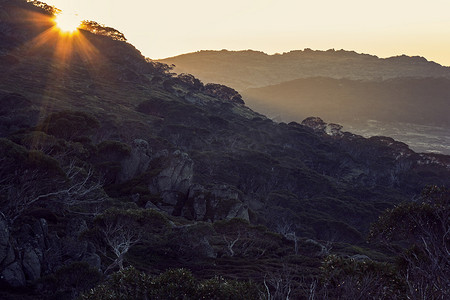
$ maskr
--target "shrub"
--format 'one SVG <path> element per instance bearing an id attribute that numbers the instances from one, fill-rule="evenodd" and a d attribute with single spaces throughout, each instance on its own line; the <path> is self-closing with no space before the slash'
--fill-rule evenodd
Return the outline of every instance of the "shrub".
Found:
<path id="1" fill-rule="evenodd" d="M 81 293 L 86 291 L 94 287 L 98 284 L 101 278 L 101 274 L 95 269 L 91 267 L 86 263 L 77 262 L 66 266 L 64 266 L 52 274 L 49 275 L 42 278 L 38 284 L 38 289 L 42 295 L 46 296 L 46 299 L 73 299 Z"/>
<path id="2" fill-rule="evenodd" d="M 38 126 L 38 130 L 45 132 L 56 137 L 61 138 L 68 140 L 72 140 L 81 136 L 88 136 L 92 134 L 100 125 L 98 120 L 93 116 L 89 114 L 84 112 L 66 111 L 61 112 L 53 113 L 46 117 L 46 119 Z"/>

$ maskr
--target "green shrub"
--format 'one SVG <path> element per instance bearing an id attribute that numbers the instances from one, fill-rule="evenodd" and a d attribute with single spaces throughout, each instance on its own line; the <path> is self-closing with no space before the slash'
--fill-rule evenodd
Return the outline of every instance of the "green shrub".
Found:
<path id="1" fill-rule="evenodd" d="M 85 293 L 80 298 L 84 300 L 105 300 L 109 299 L 132 300 L 144 299 L 173 300 L 221 299 L 260 299 L 258 286 L 250 282 L 242 282 L 225 279 L 221 277 L 215 277 L 211 279 L 201 281 L 197 280 L 189 270 L 183 269 L 170 269 L 156 277 L 152 277 L 142 272 L 140 272 L 133 267 L 129 267 L 114 274 L 110 277 L 108 281 Z"/>
<path id="2" fill-rule="evenodd" d="M 71 140 L 78 138 L 82 136 L 88 136 L 92 134 L 100 125 L 99 121 L 93 116 L 89 114 L 84 112 L 68 111 L 63 111 L 61 112 L 53 113 L 46 117 L 44 121 L 38 126 L 38 130 L 42 131 L 46 133 L 62 139 Z"/>
<path id="3" fill-rule="evenodd" d="M 101 274 L 95 269 L 91 267 L 86 263 L 76 262 L 62 267 L 55 272 L 42 278 L 38 284 L 38 289 L 42 295 L 44 295 L 46 299 L 74 299 L 79 294 L 88 290 L 94 287 L 98 284 L 101 278 Z"/>

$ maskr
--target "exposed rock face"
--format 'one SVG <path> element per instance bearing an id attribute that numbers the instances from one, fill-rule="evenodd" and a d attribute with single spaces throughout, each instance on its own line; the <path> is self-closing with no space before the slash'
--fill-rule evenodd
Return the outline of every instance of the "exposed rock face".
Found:
<path id="1" fill-rule="evenodd" d="M 6 220 L 0 214 L 0 264 L 2 264 L 6 257 L 7 257 L 9 245 L 9 241 L 10 235 Z"/>
<path id="2" fill-rule="evenodd" d="M 183 216 L 196 220 L 212 221 L 216 220 L 238 218 L 249 220 L 248 210 L 248 206 L 243 203 L 239 192 L 231 187 L 226 185 L 215 185 L 206 188 L 198 184 L 192 186 L 189 192 L 188 199 L 182 211 Z"/>
<path id="3" fill-rule="evenodd" d="M 26 282 L 24 273 L 23 272 L 22 267 L 19 262 L 14 262 L 8 266 L 1 272 L 0 279 L 6 283 L 13 287 L 18 287 L 25 286 Z"/>
<path id="4" fill-rule="evenodd" d="M 194 163 L 186 153 L 176 150 L 168 158 L 168 164 L 153 180 L 149 186 L 150 191 L 155 194 L 160 193 L 164 203 L 172 206 L 185 199 L 188 194 L 189 188 L 192 184 L 192 180 L 194 172 L 193 167 Z"/>
<path id="5" fill-rule="evenodd" d="M 42 254 L 39 249 L 33 249 L 33 248 L 29 243 L 24 250 L 23 257 L 22 266 L 23 264 L 23 270 L 27 278 L 32 281 L 39 279 L 41 274 L 41 263 L 43 255 Z M 39 255 L 36 253 L 37 251 Z"/>
<path id="6" fill-rule="evenodd" d="M 143 173 L 148 169 L 149 164 L 151 160 L 151 149 L 147 141 L 141 139 L 137 139 L 133 141 L 132 148 L 130 155 L 121 162 L 121 171 L 118 176 L 118 181 L 123 182 Z"/>
<path id="7" fill-rule="evenodd" d="M 83 232 L 88 228 L 86 222 L 82 219 L 74 219 L 69 222 L 65 231 L 67 235 L 61 238 L 54 233 L 49 233 L 47 223 L 45 219 L 40 219 L 31 224 L 25 224 L 12 236 L 9 231 L 3 218 L 0 222 L 0 281 L 7 285 L 14 287 L 20 287 L 24 286 L 29 282 L 33 282 L 41 278 L 42 274 L 59 268 L 66 263 L 78 261 L 84 261 L 88 263 L 93 267 L 100 268 L 100 258 L 96 253 L 95 247 L 90 243 L 86 241 L 80 241 L 79 236 Z"/>

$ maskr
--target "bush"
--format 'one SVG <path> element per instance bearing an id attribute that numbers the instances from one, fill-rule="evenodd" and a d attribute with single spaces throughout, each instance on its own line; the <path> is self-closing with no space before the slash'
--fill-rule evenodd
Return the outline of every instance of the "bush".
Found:
<path id="1" fill-rule="evenodd" d="M 73 299 L 81 293 L 86 291 L 94 287 L 98 284 L 101 278 L 101 274 L 95 269 L 91 267 L 86 263 L 76 262 L 58 269 L 55 273 L 49 275 L 42 278 L 38 284 L 38 289 L 42 295 L 46 296 L 46 299 Z"/>
<path id="2" fill-rule="evenodd" d="M 73 140 L 82 136 L 88 136 L 92 134 L 100 125 L 98 120 L 93 116 L 89 114 L 84 112 L 66 111 L 61 112 L 53 113 L 46 117 L 46 119 L 38 126 L 38 130 L 45 132 L 56 137 L 68 140 Z"/>
<path id="3" fill-rule="evenodd" d="M 241 282 L 233 280 L 229 280 L 219 277 L 201 281 L 197 280 L 190 271 L 183 269 L 170 269 L 154 278 L 142 272 L 140 272 L 133 267 L 129 267 L 112 275 L 108 281 L 100 285 L 88 292 L 82 295 L 81 299 L 86 300 L 103 300 L 110 299 L 133 300 L 138 299 L 183 300 L 212 299 L 260 299 L 259 291 L 257 286 L 250 282 Z"/>

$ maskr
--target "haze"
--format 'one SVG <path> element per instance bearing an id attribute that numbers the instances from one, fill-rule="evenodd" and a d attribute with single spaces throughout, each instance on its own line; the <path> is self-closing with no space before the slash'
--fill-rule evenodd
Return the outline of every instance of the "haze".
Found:
<path id="1" fill-rule="evenodd" d="M 204 49 L 218 50 L 223 49 L 233 50 L 250 49 L 259 50 L 268 53 L 280 53 L 296 49 L 309 48 L 323 50 L 334 48 L 373 54 L 382 57 L 394 56 L 402 54 L 423 56 L 446 66 L 450 66 L 450 19 L 448 15 L 450 8 L 450 0 L 431 0 L 426 2 L 417 0 L 377 1 L 344 0 L 340 1 L 330 0 L 313 1 L 285 0 L 236 0 L 222 1 L 200 0 L 183 1 L 103 0 L 47 0 L 48 4 L 53 5 L 67 12 L 75 12 L 83 19 L 94 20 L 120 30 L 144 55 L 154 59 L 163 58 Z"/>

